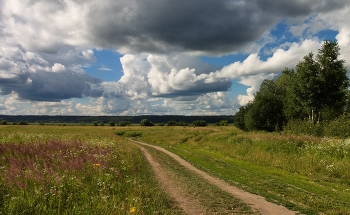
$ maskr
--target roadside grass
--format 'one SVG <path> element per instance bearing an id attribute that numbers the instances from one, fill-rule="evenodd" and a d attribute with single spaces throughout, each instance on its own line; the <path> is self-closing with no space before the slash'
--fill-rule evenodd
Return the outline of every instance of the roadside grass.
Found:
<path id="1" fill-rule="evenodd" d="M 166 193 L 162 191 L 152 171 L 138 148 L 122 138 L 115 135 L 113 129 L 106 127 L 87 127 L 35 126 L 31 125 L 22 127 L 18 126 L 0 126 L 0 214 L 182 214 L 180 209 L 175 207 Z"/>
<path id="2" fill-rule="evenodd" d="M 169 174 L 171 179 L 180 189 L 185 190 L 186 193 L 192 197 L 190 198 L 197 200 L 207 213 L 205 214 L 257 214 L 252 211 L 250 207 L 215 186 L 211 184 L 204 179 L 184 167 L 172 158 L 164 153 L 150 147 L 146 147 L 149 152 L 156 161 L 161 164 L 162 168 L 166 170 L 167 174 Z"/>
<path id="3" fill-rule="evenodd" d="M 272 133 L 245 133 L 232 126 L 226 127 L 211 127 L 201 128 L 179 127 L 158 127 L 148 128 L 134 127 L 143 135 L 139 138 L 146 142 L 161 146 L 179 155 L 197 167 L 232 184 L 251 192 L 266 197 L 269 201 L 281 204 L 293 210 L 297 210 L 305 214 L 350 214 L 350 157 L 350 141 L 327 138 L 319 138 L 308 136 L 297 136 L 288 134 Z"/>

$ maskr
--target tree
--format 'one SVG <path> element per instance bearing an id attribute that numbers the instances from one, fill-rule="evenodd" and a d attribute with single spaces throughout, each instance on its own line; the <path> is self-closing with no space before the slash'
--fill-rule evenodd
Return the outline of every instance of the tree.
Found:
<path id="1" fill-rule="evenodd" d="M 114 121 L 110 121 L 109 124 L 109 126 L 113 126 L 111 127 L 115 126 L 115 122 Z"/>
<path id="2" fill-rule="evenodd" d="M 347 89 L 349 86 L 349 80 L 346 74 L 346 69 L 343 60 L 338 60 L 339 52 L 339 47 L 337 41 L 325 41 L 323 44 L 316 57 L 311 53 L 303 58 L 305 59 L 296 65 L 296 71 L 293 75 L 292 85 L 290 93 L 288 96 L 290 103 L 295 103 L 294 107 L 288 112 L 297 112 L 300 118 L 304 118 L 308 116 L 311 121 L 315 122 L 321 119 L 331 120 L 343 113 L 346 107 Z"/>
<path id="3" fill-rule="evenodd" d="M 254 100 L 251 105 L 244 118 L 245 127 L 249 130 L 263 130 L 270 131 L 281 130 L 283 125 L 284 120 L 283 109 L 283 96 L 277 87 L 275 82 L 272 80 L 264 80 L 261 85 L 259 90 L 256 94 Z"/>
<path id="4" fill-rule="evenodd" d="M 245 106 L 241 106 L 238 111 L 234 116 L 234 126 L 242 130 L 246 131 L 248 130 L 245 125 L 245 117 L 247 113 L 251 106 L 251 103 L 249 103 Z"/>
<path id="5" fill-rule="evenodd" d="M 204 120 L 195 120 L 197 121 L 193 121 L 192 124 L 194 126 L 203 127 L 207 126 L 207 122 Z"/>
<path id="6" fill-rule="evenodd" d="M 154 126 L 154 123 L 147 119 L 142 119 L 140 123 L 141 126 Z"/>

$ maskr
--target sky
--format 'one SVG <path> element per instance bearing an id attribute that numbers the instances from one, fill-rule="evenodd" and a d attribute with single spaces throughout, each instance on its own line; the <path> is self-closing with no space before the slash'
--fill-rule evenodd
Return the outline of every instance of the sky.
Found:
<path id="1" fill-rule="evenodd" d="M 337 40 L 340 48 L 340 58 L 345 60 L 345 66 L 350 69 L 350 0 L 219 0 L 73 0 L 0 0 L 0 114 L 21 115 L 234 115 L 241 106 L 254 99 L 254 94 L 259 88 L 262 80 L 277 78 L 285 68 L 292 68 L 310 52 L 316 53 L 326 39 Z"/>

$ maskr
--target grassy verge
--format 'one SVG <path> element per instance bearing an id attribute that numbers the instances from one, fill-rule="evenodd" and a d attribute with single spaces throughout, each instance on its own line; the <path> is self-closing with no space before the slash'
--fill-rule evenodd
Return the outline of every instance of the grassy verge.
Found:
<path id="1" fill-rule="evenodd" d="M 174 207 L 168 196 L 160 189 L 157 181 L 138 148 L 121 138 L 116 137 L 113 130 L 109 128 L 78 127 L 30 126 L 21 127 L 17 126 L 1 126 L 0 135 L 0 214 L 181 214 L 180 210 Z"/>
<path id="2" fill-rule="evenodd" d="M 134 127 L 137 131 L 142 133 L 140 138 L 146 142 L 162 146 L 184 158 L 199 168 L 232 184 L 240 187 L 248 191 L 265 197 L 269 200 L 306 214 L 350 214 L 350 192 L 349 188 L 350 182 L 350 161 L 349 157 L 350 151 L 350 142 L 326 138 L 316 138 L 308 136 L 296 136 L 284 134 L 256 133 L 244 133 L 232 127 L 184 128 L 180 127 L 148 128 Z"/>
<path id="3" fill-rule="evenodd" d="M 167 155 L 152 148 L 148 148 L 148 150 L 154 159 L 158 161 L 167 172 L 179 188 L 186 191 L 191 198 L 197 200 L 202 206 L 206 212 L 206 214 L 254 214 L 248 206 L 238 200 L 234 198 L 229 194 L 221 190 L 215 186 L 209 183 L 199 176 L 188 170 L 173 159 Z"/>

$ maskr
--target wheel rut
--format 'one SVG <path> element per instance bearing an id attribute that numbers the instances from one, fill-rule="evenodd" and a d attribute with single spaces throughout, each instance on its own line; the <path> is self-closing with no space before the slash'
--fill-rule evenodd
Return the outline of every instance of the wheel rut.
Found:
<path id="1" fill-rule="evenodd" d="M 150 164 L 153 170 L 163 186 L 175 200 L 183 210 L 185 214 L 206 214 L 202 207 L 196 203 L 195 199 L 192 199 L 185 194 L 184 192 L 177 189 L 176 185 L 169 180 L 166 175 L 162 169 L 160 164 L 156 162 L 148 152 L 143 146 L 151 147 L 157 150 L 167 154 L 183 166 L 199 175 L 204 179 L 222 190 L 232 195 L 238 199 L 245 203 L 251 207 L 253 211 L 257 212 L 263 215 L 291 215 L 298 214 L 298 212 L 289 210 L 283 206 L 272 203 L 265 200 L 265 198 L 242 190 L 234 186 L 228 184 L 222 180 L 209 175 L 203 171 L 198 169 L 177 155 L 161 147 L 149 144 L 139 141 L 133 140 L 129 138 L 129 140 L 137 144 L 140 148 L 143 153 Z"/>

